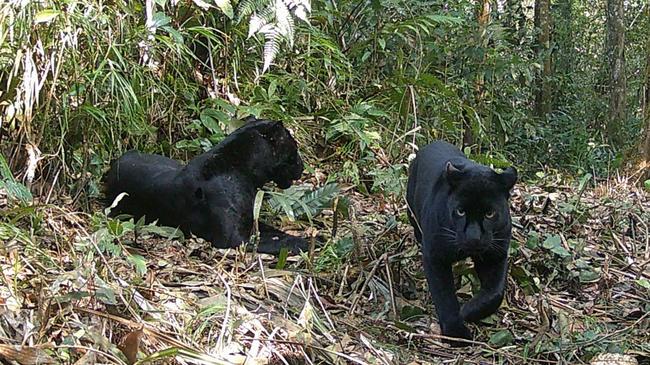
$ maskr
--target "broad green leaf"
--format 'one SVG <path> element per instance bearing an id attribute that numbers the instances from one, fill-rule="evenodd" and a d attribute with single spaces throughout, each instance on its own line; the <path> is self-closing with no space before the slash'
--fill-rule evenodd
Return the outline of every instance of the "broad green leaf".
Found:
<path id="1" fill-rule="evenodd" d="M 489 340 L 489 344 L 494 346 L 497 347 L 502 347 L 510 344 L 514 341 L 514 337 L 513 336 L 510 332 L 509 330 L 502 330 L 500 331 L 495 333 L 491 336 Z"/>
<path id="2" fill-rule="evenodd" d="M 649 289 L 650 289 L 650 280 L 642 278 L 635 281 L 638 285 L 644 288 Z"/>
<path id="3" fill-rule="evenodd" d="M 400 319 L 403 320 L 407 320 L 414 317 L 420 317 L 425 315 L 425 312 L 421 307 L 406 305 L 402 307 L 400 314 Z"/>
<path id="4" fill-rule="evenodd" d="M 528 238 L 526 242 L 526 247 L 531 249 L 535 249 L 540 246 L 539 245 L 540 240 L 539 235 L 536 231 L 531 231 L 528 236 Z"/>
<path id="5" fill-rule="evenodd" d="M 36 14 L 34 18 L 34 22 L 35 24 L 44 23 L 48 23 L 55 19 L 57 16 L 61 14 L 61 12 L 53 9 L 45 9 Z"/>
<path id="6" fill-rule="evenodd" d="M 650 191 L 650 179 L 644 181 L 644 186 L 647 191 Z"/>
<path id="7" fill-rule="evenodd" d="M 141 255 L 137 255 L 133 254 L 135 255 L 128 255 L 126 258 L 128 262 L 129 262 L 135 267 L 136 271 L 139 275 L 145 275 L 146 273 L 146 260 Z"/>
<path id="8" fill-rule="evenodd" d="M 26 204 L 30 202 L 33 198 L 31 193 L 27 187 L 21 183 L 14 181 L 0 181 L 0 187 L 4 187 L 9 198 L 14 199 L 19 199 L 22 203 Z"/>
<path id="9" fill-rule="evenodd" d="M 171 18 L 164 13 L 160 12 L 156 12 L 153 16 L 153 26 L 157 28 L 160 27 L 168 25 L 171 21 Z"/>
<path id="10" fill-rule="evenodd" d="M 600 277 L 600 274 L 594 270 L 590 269 L 584 269 L 586 270 L 581 270 L 579 274 L 579 279 L 581 283 L 586 283 L 593 282 L 597 281 Z"/>
<path id="11" fill-rule="evenodd" d="M 5 156 L 0 155 L 0 188 L 4 188 L 7 194 L 10 199 L 17 199 L 26 204 L 30 202 L 33 198 L 31 193 L 27 187 L 21 183 L 15 180 L 11 171 L 4 157 Z"/>
<path id="12" fill-rule="evenodd" d="M 553 235 L 546 238 L 542 245 L 546 249 L 547 249 L 556 254 L 562 257 L 567 257 L 571 255 L 562 244 L 562 238 L 558 235 Z"/>
<path id="13" fill-rule="evenodd" d="M 202 0 L 193 0 L 194 4 L 205 10 L 208 10 L 211 6 L 209 3 Z"/>
<path id="14" fill-rule="evenodd" d="M 234 13 L 232 5 L 230 1 L 228 0 L 214 0 L 215 3 L 228 18 L 233 19 L 234 17 Z"/>
<path id="15" fill-rule="evenodd" d="M 101 286 L 97 287 L 95 291 L 95 297 L 101 302 L 105 304 L 113 305 L 117 304 L 116 296 L 114 290 L 106 286 Z"/>

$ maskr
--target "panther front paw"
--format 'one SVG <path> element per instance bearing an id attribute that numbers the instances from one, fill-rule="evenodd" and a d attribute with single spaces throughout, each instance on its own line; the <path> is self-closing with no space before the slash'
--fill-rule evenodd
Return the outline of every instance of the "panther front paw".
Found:
<path id="1" fill-rule="evenodd" d="M 475 297 L 471 300 L 463 305 L 460 311 L 461 318 L 465 321 L 475 323 L 489 316 L 497 311 L 503 299 L 503 294 L 502 293 L 486 296 L 481 296 Z"/>
<path id="2" fill-rule="evenodd" d="M 284 234 L 279 235 L 263 235 L 259 243 L 257 251 L 261 253 L 267 253 L 277 256 L 283 248 L 286 248 L 290 254 L 295 255 L 300 254 L 300 252 L 309 252 L 309 245 L 307 241 L 300 237 L 292 236 Z"/>
<path id="3" fill-rule="evenodd" d="M 294 237 L 292 238 L 287 240 L 283 245 L 283 246 L 287 247 L 290 252 L 294 254 L 300 254 L 301 251 L 306 253 L 309 252 L 309 248 L 310 246 L 308 242 L 304 239 L 299 237 Z"/>
<path id="4" fill-rule="evenodd" d="M 441 323 L 441 331 L 443 336 L 457 338 L 461 339 L 472 340 L 472 334 L 470 330 L 466 327 L 461 319 L 455 321 L 444 324 Z M 443 339 L 443 342 L 447 343 L 454 347 L 460 347 L 469 346 L 470 342 L 458 341 L 451 339 Z"/>

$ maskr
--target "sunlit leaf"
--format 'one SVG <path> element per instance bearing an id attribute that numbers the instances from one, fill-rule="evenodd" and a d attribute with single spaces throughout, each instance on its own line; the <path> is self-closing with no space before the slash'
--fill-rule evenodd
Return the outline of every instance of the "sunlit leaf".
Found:
<path id="1" fill-rule="evenodd" d="M 228 0 L 214 0 L 215 3 L 228 18 L 233 19 L 234 17 L 234 13 L 232 5 L 230 1 Z"/>
<path id="2" fill-rule="evenodd" d="M 35 24 L 44 23 L 48 23 L 52 21 L 58 16 L 62 13 L 61 12 L 53 9 L 45 9 L 36 14 L 34 18 L 34 22 Z"/>
<path id="3" fill-rule="evenodd" d="M 201 0 L 193 0 L 194 4 L 200 7 L 205 10 L 209 9 L 212 5 L 209 3 L 205 1 Z"/>

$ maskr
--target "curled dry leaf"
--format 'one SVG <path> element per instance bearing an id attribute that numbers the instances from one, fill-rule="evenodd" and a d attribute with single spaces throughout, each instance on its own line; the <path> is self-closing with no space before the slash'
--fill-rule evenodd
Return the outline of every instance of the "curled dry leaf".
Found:
<path id="1" fill-rule="evenodd" d="M 137 353 L 138 353 L 143 333 L 142 329 L 140 329 L 130 333 L 126 336 L 124 338 L 119 346 L 118 346 L 123 353 L 126 357 L 129 364 L 135 363 L 137 359 Z"/>

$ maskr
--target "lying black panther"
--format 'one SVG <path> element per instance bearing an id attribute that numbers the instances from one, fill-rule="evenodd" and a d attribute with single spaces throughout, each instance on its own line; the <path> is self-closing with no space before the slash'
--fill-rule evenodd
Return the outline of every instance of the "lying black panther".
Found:
<path id="1" fill-rule="evenodd" d="M 410 221 L 414 228 L 416 239 L 422 244 L 423 266 L 431 294 L 436 307 L 442 334 L 449 337 L 472 339 L 471 333 L 463 321 L 475 322 L 495 312 L 502 302 L 506 280 L 508 247 L 511 236 L 511 222 L 508 199 L 511 190 L 517 179 L 517 171 L 511 166 L 499 174 L 487 167 L 473 162 L 454 146 L 446 142 L 436 141 L 422 148 L 417 154 L 410 167 L 407 194 Z M 461 308 L 456 296 L 451 264 L 471 256 L 481 284 L 481 291 Z M 449 341 L 454 345 L 463 345 L 458 341 Z"/>
<path id="2" fill-rule="evenodd" d="M 217 248 L 235 247 L 248 240 L 253 230 L 253 205 L 257 190 L 269 181 L 273 181 L 284 190 L 302 175 L 303 163 L 298 153 L 296 142 L 282 123 L 251 118 L 249 122 L 231 134 L 215 147 L 191 160 L 185 165 L 163 156 L 130 151 L 114 161 L 104 177 L 106 192 L 106 202 L 109 206 L 121 192 L 128 193 L 110 213 L 114 216 L 126 213 L 138 219 L 144 215 L 148 223 L 157 219 L 161 225 L 178 227 L 186 234 L 192 233 L 209 241 Z M 292 252 L 307 251 L 306 241 L 301 238 L 289 235 L 260 223 L 259 252 L 277 254 L 283 246 Z"/>

